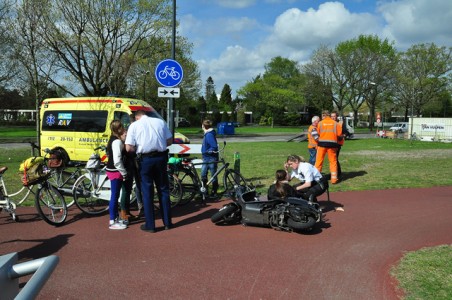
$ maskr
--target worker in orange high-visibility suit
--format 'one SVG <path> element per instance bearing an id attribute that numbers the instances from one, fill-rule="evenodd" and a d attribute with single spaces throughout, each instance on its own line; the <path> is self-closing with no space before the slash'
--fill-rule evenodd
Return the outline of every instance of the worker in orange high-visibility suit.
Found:
<path id="1" fill-rule="evenodd" d="M 322 121 L 320 121 L 317 128 L 319 136 L 316 160 L 315 166 L 321 173 L 325 154 L 328 153 L 328 157 L 330 169 L 331 177 L 331 183 L 335 185 L 338 181 L 337 166 L 337 148 L 339 147 L 338 140 L 342 135 L 342 126 L 335 121 L 331 119 L 329 111 L 322 111 Z"/>
<path id="2" fill-rule="evenodd" d="M 320 120 L 319 116 L 314 116 L 312 119 L 312 125 L 309 126 L 308 131 L 308 150 L 310 155 L 309 162 L 311 165 L 315 165 L 315 163 L 317 152 L 317 148 L 318 138 L 319 138 L 317 130 L 317 126 Z"/>
<path id="3" fill-rule="evenodd" d="M 344 145 L 345 139 L 346 136 L 350 134 L 349 133 L 343 120 L 339 121 L 337 112 L 334 111 L 330 113 L 331 119 L 332 119 L 340 124 L 342 129 L 342 136 L 338 138 L 338 142 L 339 146 L 337 149 L 337 174 L 339 179 L 341 178 L 342 170 L 341 171 L 341 166 L 339 158 L 340 151 L 342 146 Z"/>

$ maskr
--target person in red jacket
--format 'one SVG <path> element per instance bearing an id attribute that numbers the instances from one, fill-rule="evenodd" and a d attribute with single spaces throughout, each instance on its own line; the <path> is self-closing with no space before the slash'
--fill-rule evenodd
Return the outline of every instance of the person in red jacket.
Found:
<path id="1" fill-rule="evenodd" d="M 342 134 L 342 126 L 338 123 L 330 118 L 330 112 L 326 110 L 322 112 L 322 121 L 320 121 L 317 128 L 319 136 L 316 160 L 315 166 L 321 173 L 325 156 L 328 152 L 328 157 L 330 169 L 331 177 L 331 183 L 335 185 L 338 181 L 337 166 L 337 149 L 339 146 L 338 141 Z"/>

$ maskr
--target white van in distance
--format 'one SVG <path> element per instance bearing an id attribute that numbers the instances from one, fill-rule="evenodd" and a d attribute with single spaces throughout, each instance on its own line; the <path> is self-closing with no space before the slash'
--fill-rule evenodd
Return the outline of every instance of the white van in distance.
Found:
<path id="1" fill-rule="evenodd" d="M 408 132 L 408 127 L 409 123 L 407 122 L 400 122 L 395 124 L 391 127 L 388 129 L 395 132 L 402 133 Z"/>

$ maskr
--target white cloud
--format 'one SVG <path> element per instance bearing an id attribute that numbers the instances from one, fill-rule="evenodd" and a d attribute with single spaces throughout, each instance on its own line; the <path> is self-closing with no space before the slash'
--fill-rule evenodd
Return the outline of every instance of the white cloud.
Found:
<path id="1" fill-rule="evenodd" d="M 198 61 L 204 83 L 209 75 L 214 79 L 218 94 L 226 83 L 230 85 L 233 92 L 264 71 L 264 65 L 276 56 L 282 56 L 302 63 L 308 60 L 312 52 L 321 45 L 327 45 L 333 47 L 339 42 L 354 38 L 362 34 L 375 34 L 383 39 L 387 38 L 400 49 L 422 42 L 432 42 L 450 47 L 452 43 L 452 1 L 442 0 L 383 0 L 376 3 L 377 7 L 367 7 L 367 12 L 352 12 L 340 2 L 326 2 L 315 8 L 292 8 L 283 12 L 274 19 L 273 27 L 258 22 L 253 16 L 229 18 L 226 16 L 212 20 L 196 20 L 188 18 L 190 29 L 195 40 L 190 39 L 198 49 Z M 217 1 L 220 5 L 247 7 L 254 5 L 256 1 L 231 1 Z M 279 3 L 284 2 L 289 3 L 294 0 L 265 0 L 266 3 Z M 205 45 L 206 49 L 199 48 Z"/>
<path id="2" fill-rule="evenodd" d="M 216 90 L 219 94 L 225 83 L 229 84 L 233 91 L 241 87 L 245 83 L 263 72 L 265 61 L 257 52 L 246 49 L 238 45 L 234 46 L 230 46 L 216 59 L 208 61 L 198 61 L 198 65 L 203 72 L 204 82 L 211 75 L 216 85 Z"/>
<path id="3" fill-rule="evenodd" d="M 356 37 L 369 31 L 369 29 L 375 29 L 378 25 L 377 19 L 373 16 L 367 13 L 362 13 L 358 14 L 349 12 L 342 3 L 336 2 L 327 2 L 319 6 L 318 10 L 311 8 L 306 11 L 302 11 L 296 8 L 290 9 L 279 16 L 276 20 L 274 27 L 274 34 L 282 43 L 295 49 L 309 48 L 310 49 L 318 47 L 321 44 L 328 44 L 332 45 L 344 40 Z"/>
<path id="4" fill-rule="evenodd" d="M 436 0 L 399 0 L 401 1 L 387 2 L 382 3 L 377 10 L 381 13 L 387 24 L 384 30 L 384 34 L 389 38 L 393 39 L 402 48 L 407 48 L 413 44 L 433 42 L 442 46 L 450 46 L 452 43 L 452 28 L 451 24 L 452 16 L 452 1 Z"/>

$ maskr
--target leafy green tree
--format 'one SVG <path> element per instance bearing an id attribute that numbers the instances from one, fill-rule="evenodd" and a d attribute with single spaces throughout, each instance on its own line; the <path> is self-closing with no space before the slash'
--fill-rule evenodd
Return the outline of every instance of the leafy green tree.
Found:
<path id="1" fill-rule="evenodd" d="M 421 115 L 425 107 L 432 105 L 436 102 L 441 102 L 444 97 L 444 93 L 450 93 L 450 75 L 452 64 L 451 47 L 439 47 L 433 44 L 422 44 L 414 45 L 405 52 L 401 54 L 401 58 L 397 70 L 397 77 L 394 86 L 396 103 L 405 109 L 405 119 L 408 120 L 408 114 Z"/>
<path id="2" fill-rule="evenodd" d="M 356 117 L 358 115 L 358 111 L 365 102 L 371 111 L 370 115 L 371 117 L 370 123 L 372 128 L 374 112 L 380 98 L 379 95 L 387 88 L 388 84 L 391 80 L 391 75 L 396 62 L 397 54 L 392 44 L 387 40 L 380 40 L 377 36 L 361 35 L 357 38 L 339 43 L 333 51 L 324 46 L 321 47 L 312 55 L 311 62 L 306 65 L 305 69 L 307 76 L 311 77 L 309 86 L 316 90 L 310 93 L 311 99 L 318 99 L 323 96 L 326 100 L 329 96 L 341 115 L 343 112 L 348 105 Z M 322 104 L 323 107 L 328 107 L 327 103 L 317 102 Z"/>
<path id="3" fill-rule="evenodd" d="M 248 83 L 238 91 L 238 95 L 244 98 L 244 102 L 249 110 L 248 106 L 253 109 L 253 113 L 256 109 L 258 112 L 255 118 L 259 118 L 265 115 L 265 120 L 270 118 L 272 126 L 276 120 L 277 123 L 284 123 L 285 113 L 290 111 L 295 112 L 301 112 L 305 103 L 303 93 L 303 89 L 304 81 L 302 77 L 297 63 L 286 58 L 278 57 L 274 57 L 270 62 L 265 65 L 265 73 L 261 76 L 256 77 L 253 81 Z"/>
<path id="4" fill-rule="evenodd" d="M 376 113 L 376 107 L 381 99 L 380 95 L 387 89 L 392 79 L 393 70 L 397 62 L 397 54 L 393 44 L 386 39 L 382 41 L 376 36 L 369 36 L 361 35 L 357 38 L 337 44 L 336 52 L 340 62 L 339 72 L 341 72 L 345 81 L 343 86 L 345 91 L 344 95 L 346 102 L 351 108 L 356 117 L 360 107 L 365 101 L 370 111 L 370 129 L 372 131 Z"/>

